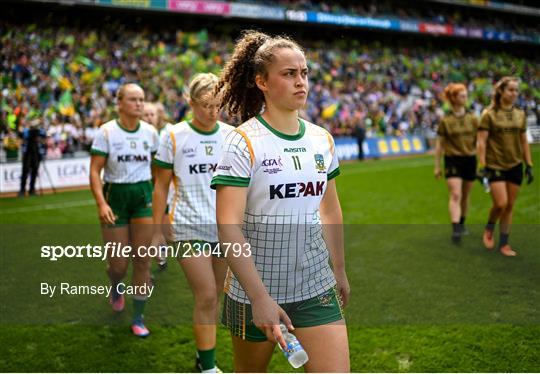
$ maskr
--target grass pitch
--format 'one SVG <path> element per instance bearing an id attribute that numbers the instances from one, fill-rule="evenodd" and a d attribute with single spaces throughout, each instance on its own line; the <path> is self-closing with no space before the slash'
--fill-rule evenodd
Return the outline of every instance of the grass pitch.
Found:
<path id="1" fill-rule="evenodd" d="M 537 248 L 540 240 L 540 147 L 533 147 L 536 181 L 531 185 L 522 187 L 514 212 L 514 226 L 510 241 L 520 254 L 512 259 L 483 250 L 480 237 L 491 202 L 478 183 L 474 186 L 467 222 L 470 233 L 460 246 L 450 245 L 450 226 L 448 222 L 446 184 L 433 178 L 433 158 L 428 156 L 402 159 L 344 163 L 337 182 L 345 220 L 347 270 L 352 289 L 351 304 L 346 308 L 353 371 L 400 372 L 448 371 L 467 372 L 540 372 L 540 253 Z M 156 273 L 156 291 L 146 309 L 146 321 L 153 334 L 145 340 L 134 338 L 129 331 L 130 302 L 122 315 L 113 315 L 103 296 L 84 296 L 49 299 L 39 294 L 39 283 L 75 280 L 107 284 L 103 261 L 96 259 L 69 259 L 51 263 L 39 257 L 39 245 L 48 241 L 101 244 L 96 210 L 89 190 L 22 199 L 1 199 L 0 204 L 2 241 L 1 264 L 0 371 L 72 371 L 95 372 L 194 371 L 194 346 L 190 324 L 192 300 L 187 283 L 178 265 L 170 261 L 167 271 Z M 225 372 L 233 369 L 230 339 L 226 330 L 220 327 L 218 337 L 218 364 Z M 276 372 L 293 371 L 277 349 L 269 369 Z"/>

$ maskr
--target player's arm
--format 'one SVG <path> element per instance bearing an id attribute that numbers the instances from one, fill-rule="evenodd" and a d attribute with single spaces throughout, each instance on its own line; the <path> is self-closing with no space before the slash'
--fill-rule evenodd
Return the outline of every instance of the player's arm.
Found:
<path id="1" fill-rule="evenodd" d="M 486 146 L 489 135 L 489 131 L 483 129 L 479 129 L 477 133 L 477 152 L 479 164 L 480 167 L 485 167 L 486 163 Z"/>
<path id="2" fill-rule="evenodd" d="M 486 149 L 487 141 L 489 137 L 489 133 L 491 126 L 491 119 L 489 115 L 488 111 L 484 111 L 481 116 L 477 131 L 477 146 L 478 166 L 481 172 L 483 172 L 486 164 Z"/>
<path id="3" fill-rule="evenodd" d="M 154 163 L 153 167 L 155 178 L 152 206 L 153 210 L 154 236 L 159 233 L 160 237 L 154 237 L 159 243 L 153 241 L 151 245 L 160 245 L 164 244 L 163 231 L 161 226 L 163 219 L 163 215 L 166 209 L 168 192 L 172 177 L 173 171 L 172 169 L 160 167 Z"/>
<path id="4" fill-rule="evenodd" d="M 444 145 L 444 138 L 441 136 L 437 136 L 435 146 L 435 165 L 434 174 L 437 179 L 438 179 L 442 176 L 441 169 L 441 160 L 442 152 Z"/>
<path id="5" fill-rule="evenodd" d="M 158 167 L 152 162 L 151 165 L 151 172 L 152 182 L 154 185 L 157 178 Z M 151 153 L 151 160 L 153 161 L 155 157 L 156 153 L 154 152 L 155 153 Z"/>
<path id="6" fill-rule="evenodd" d="M 162 226 L 163 220 L 163 216 L 166 210 L 168 193 L 174 169 L 174 158 L 175 150 L 171 138 L 172 135 L 165 132 L 158 143 L 157 132 L 154 132 L 154 146 L 158 149 L 152 152 L 152 176 L 154 183 L 153 199 L 152 204 L 153 212 L 154 234 L 152 240 L 152 245 L 157 246 L 166 244 Z"/>
<path id="7" fill-rule="evenodd" d="M 226 253 L 226 259 L 230 269 L 235 275 L 245 291 L 252 305 L 253 317 L 254 324 L 264 332 L 270 341 L 278 341 L 282 347 L 287 347 L 279 328 L 280 319 L 289 329 L 293 329 L 291 322 L 286 314 L 269 295 L 258 273 L 251 255 L 251 251 L 245 251 L 249 246 L 241 230 L 246 205 L 247 193 L 247 188 L 223 185 L 218 185 L 216 199 L 216 215 L 218 227 L 219 239 L 222 244 L 222 251 L 226 250 L 229 243 L 239 245 L 243 250 L 241 254 L 230 250 Z"/>
<path id="8" fill-rule="evenodd" d="M 523 159 L 525 160 L 526 164 L 527 165 L 531 166 L 533 165 L 530 151 L 530 147 L 527 139 L 526 132 L 523 132 L 520 136 L 520 140 L 522 145 L 523 155 Z"/>
<path id="9" fill-rule="evenodd" d="M 435 163 L 434 172 L 435 178 L 439 179 L 442 175 L 441 170 L 441 159 L 444 147 L 444 142 L 446 134 L 446 123 L 445 118 L 442 118 L 438 126 L 437 131 L 437 136 L 435 146 Z"/>
<path id="10" fill-rule="evenodd" d="M 106 157 L 102 155 L 91 155 L 90 172 L 90 186 L 97 205 L 98 209 L 99 218 L 102 223 L 109 224 L 115 224 L 115 216 L 112 210 L 106 200 L 103 194 L 103 187 L 101 179 L 101 172 L 105 165 L 107 161 Z"/>
<path id="11" fill-rule="evenodd" d="M 342 212 L 337 192 L 335 178 L 328 181 L 327 188 L 320 204 L 320 215 L 323 226 L 323 232 L 326 244 L 328 248 L 334 274 L 336 278 L 338 290 L 340 294 L 344 307 L 348 303 L 350 292 L 350 288 L 346 274 L 343 232 L 343 223 Z"/>
<path id="12" fill-rule="evenodd" d="M 533 167 L 532 157 L 531 156 L 530 147 L 527 139 L 526 132 L 522 132 L 520 136 L 521 146 L 522 144 L 523 160 L 524 158 L 526 164 L 525 171 L 526 176 L 527 180 L 527 184 L 531 184 L 534 180 L 532 167 Z"/>

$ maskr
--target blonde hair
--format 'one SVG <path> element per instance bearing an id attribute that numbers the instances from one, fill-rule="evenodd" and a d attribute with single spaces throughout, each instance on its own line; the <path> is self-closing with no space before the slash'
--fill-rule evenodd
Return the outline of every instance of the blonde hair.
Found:
<path id="1" fill-rule="evenodd" d="M 154 104 L 156 103 L 150 102 L 144 102 L 144 109 L 146 109 L 148 107 L 154 107 L 157 113 L 158 110 L 156 105 Z"/>
<path id="2" fill-rule="evenodd" d="M 169 116 L 164 105 L 160 102 L 155 102 L 152 104 L 156 107 L 158 119 L 158 125 L 161 126 L 166 123 L 170 121 Z"/>
<path id="3" fill-rule="evenodd" d="M 212 73 L 199 73 L 194 76 L 190 83 L 188 88 L 184 94 L 184 97 L 188 100 L 195 101 L 200 99 L 205 93 L 210 92 L 214 90 L 218 82 L 218 77 Z"/>
<path id="4" fill-rule="evenodd" d="M 116 93 L 116 100 L 118 101 L 122 100 L 125 95 L 126 90 L 131 87 L 136 87 L 142 90 L 144 95 L 144 89 L 143 91 L 142 87 L 135 83 L 124 83 L 126 84 L 122 84 L 118 89 Z"/>

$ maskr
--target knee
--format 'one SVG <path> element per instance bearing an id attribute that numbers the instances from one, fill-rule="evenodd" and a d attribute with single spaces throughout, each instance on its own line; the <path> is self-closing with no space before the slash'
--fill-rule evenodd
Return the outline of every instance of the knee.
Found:
<path id="1" fill-rule="evenodd" d="M 502 212 L 506 210 L 508 205 L 507 201 L 505 200 L 502 200 L 495 202 L 493 206 L 493 209 L 499 212 Z"/>
<path id="2" fill-rule="evenodd" d="M 218 302 L 217 291 L 214 289 L 209 289 L 195 295 L 195 300 L 196 308 L 201 311 L 212 311 L 217 310 Z"/>
<path id="3" fill-rule="evenodd" d="M 457 191 L 451 191 L 450 196 L 451 201 L 455 203 L 459 203 L 461 199 L 461 193 Z"/>
<path id="4" fill-rule="evenodd" d="M 151 262 L 149 257 L 143 257 L 145 258 L 137 257 L 133 259 L 133 271 L 136 273 L 143 272 L 147 272 L 150 270 Z"/>
<path id="5" fill-rule="evenodd" d="M 113 266 L 109 265 L 107 272 L 111 278 L 116 279 L 120 279 L 124 278 L 127 272 L 128 267 L 126 263 L 126 265 L 121 264 L 123 265 L 115 265 Z"/>

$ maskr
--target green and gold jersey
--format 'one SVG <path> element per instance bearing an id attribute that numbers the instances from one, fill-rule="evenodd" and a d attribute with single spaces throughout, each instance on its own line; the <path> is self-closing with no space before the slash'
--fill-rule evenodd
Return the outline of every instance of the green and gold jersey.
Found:
<path id="1" fill-rule="evenodd" d="M 526 130 L 526 116 L 524 111 L 513 107 L 511 110 L 495 109 L 486 109 L 482 114 L 480 122 L 479 130 L 489 131 L 486 148 L 486 166 L 496 170 L 508 170 L 517 165 L 523 161 L 523 152 L 521 140 L 522 135 Z"/>
<path id="2" fill-rule="evenodd" d="M 462 116 L 456 116 L 453 112 L 443 117 L 437 131 L 438 136 L 444 139 L 443 148 L 445 156 L 474 156 L 476 153 L 476 134 L 478 127 L 478 118 L 472 113 L 467 112 Z"/>

